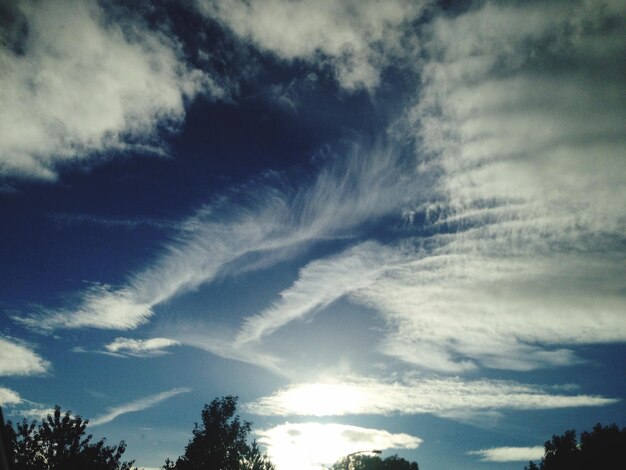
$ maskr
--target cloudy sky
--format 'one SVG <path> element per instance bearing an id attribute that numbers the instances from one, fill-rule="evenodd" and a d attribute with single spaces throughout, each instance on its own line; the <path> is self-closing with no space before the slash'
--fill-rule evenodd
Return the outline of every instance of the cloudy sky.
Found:
<path id="1" fill-rule="evenodd" d="M 626 5 L 623 0 L 526 2 L 375 0 L 166 0 L 138 2 L 81 0 L 0 0 L 0 401 L 9 419 L 38 418 L 57 404 L 90 419 L 90 433 L 129 444 L 126 456 L 149 469 L 181 454 L 204 404 L 223 394 L 239 395 L 241 415 L 254 422 L 254 436 L 281 470 L 314 470 L 356 450 L 377 449 L 417 461 L 423 469 L 515 470 L 541 455 L 543 442 L 556 432 L 590 429 L 596 422 L 626 424 L 626 93 Z"/>

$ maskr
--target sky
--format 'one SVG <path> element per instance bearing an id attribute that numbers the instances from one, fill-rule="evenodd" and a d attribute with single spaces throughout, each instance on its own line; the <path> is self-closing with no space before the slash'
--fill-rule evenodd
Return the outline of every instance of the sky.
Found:
<path id="1" fill-rule="evenodd" d="M 622 0 L 544 1 L 304 0 L 164 0 L 129 2 L 109 0 L 0 1 L 0 402 L 9 420 L 39 419 L 56 405 L 90 420 L 88 431 L 111 442 L 127 441 L 126 457 L 149 470 L 181 455 L 204 405 L 219 396 L 238 395 L 241 417 L 253 422 L 253 436 L 281 470 L 320 470 L 350 452 L 375 449 L 418 462 L 421 469 L 515 470 L 541 457 L 544 441 L 568 429 L 587 430 L 597 423 L 626 425 L 626 98 L 626 3 Z"/>

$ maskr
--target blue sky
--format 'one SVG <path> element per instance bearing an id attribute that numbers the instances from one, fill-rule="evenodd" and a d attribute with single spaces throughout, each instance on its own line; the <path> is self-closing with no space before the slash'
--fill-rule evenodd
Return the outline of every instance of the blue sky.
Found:
<path id="1" fill-rule="evenodd" d="M 425 469 L 513 470 L 540 456 L 544 440 L 567 429 L 590 429 L 596 422 L 626 424 L 626 304 L 626 192 L 624 63 L 626 47 L 624 4 L 620 1 L 567 2 L 293 1 L 184 1 L 130 2 L 74 0 L 38 1 L 0 2 L 0 401 L 9 419 L 38 418 L 56 404 L 90 419 L 90 433 L 128 442 L 127 456 L 149 469 L 181 454 L 204 404 L 227 393 L 239 395 L 241 415 L 254 422 L 254 436 L 281 469 L 320 469 L 353 450 L 377 449 L 416 461 Z"/>

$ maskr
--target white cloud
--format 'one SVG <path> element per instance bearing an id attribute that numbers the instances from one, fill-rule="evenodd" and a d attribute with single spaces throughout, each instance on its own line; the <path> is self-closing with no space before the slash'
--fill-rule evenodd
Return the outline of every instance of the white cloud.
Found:
<path id="1" fill-rule="evenodd" d="M 429 157 L 419 169 L 437 174 L 436 205 L 419 207 L 439 235 L 414 241 L 417 249 L 401 253 L 401 262 L 390 263 L 362 285 L 343 286 L 322 282 L 315 272 L 323 267 L 328 278 L 340 279 L 350 260 L 340 258 L 312 262 L 272 306 L 247 320 L 238 340 L 257 338 L 344 295 L 381 313 L 389 329 L 379 351 L 423 368 L 458 373 L 483 367 L 524 371 L 580 363 L 572 348 L 578 344 L 626 341 L 623 234 L 626 230 L 626 202 L 623 124 L 626 118 L 619 63 L 626 41 L 620 7 L 610 2 L 588 3 L 568 2 L 556 4 L 505 5 L 488 3 L 457 16 L 449 15 L 435 20 L 428 28 L 420 103 L 411 111 L 421 148 Z M 246 20 L 233 28 L 257 42 L 270 41 L 259 32 L 247 32 Z M 283 55 L 305 54 L 306 46 L 286 43 Z M 401 191 L 373 191 L 398 198 L 387 207 L 402 208 Z M 331 208 L 341 198 L 316 199 Z M 389 178 L 390 188 L 404 187 Z M 400 180 L 397 160 L 393 174 Z"/>
<path id="2" fill-rule="evenodd" d="M 25 317 L 15 317 L 14 319 L 32 328 L 45 331 L 57 328 L 72 328 L 91 327 L 105 329 L 119 329 L 124 330 L 133 329 L 147 322 L 153 314 L 149 303 L 135 301 L 133 292 L 126 288 L 116 290 L 107 285 L 95 284 L 81 294 L 81 302 L 76 309 L 66 309 L 45 311 Z"/>
<path id="3" fill-rule="evenodd" d="M 19 375 L 31 375 L 42 374 L 48 371 L 50 367 L 50 363 L 42 358 L 24 344 L 6 338 L 0 337 L 0 376 Z"/>
<path id="4" fill-rule="evenodd" d="M 377 243 L 368 242 L 355 246 L 335 256 L 311 262 L 300 271 L 298 280 L 291 286 L 279 294 L 280 299 L 273 303 L 270 307 L 255 315 L 247 317 L 236 338 L 237 343 L 244 343 L 249 341 L 258 340 L 290 322 L 311 314 L 327 306 L 334 301 L 357 289 L 364 288 L 380 275 L 385 266 L 398 257 L 397 253 Z"/>
<path id="5" fill-rule="evenodd" d="M 380 312 L 388 327 L 378 350 L 422 368 L 457 374 L 480 367 L 523 370 L 574 364 L 580 361 L 572 349 L 577 344 L 626 341 L 623 235 L 626 231 L 623 144 L 620 128 L 625 113 L 613 59 L 622 49 L 623 29 L 597 26 L 616 15 L 612 3 L 603 8 L 572 2 L 555 7 L 538 4 L 504 6 L 489 3 L 458 16 L 446 15 L 429 26 L 420 102 L 410 115 L 427 159 L 416 172 L 398 155 L 396 143 L 328 161 L 310 181 L 291 186 L 279 175 L 265 175 L 201 210 L 181 224 L 181 234 L 149 265 L 131 275 L 122 287 L 98 286 L 84 292 L 77 305 L 21 319 L 30 326 L 45 329 L 91 327 L 130 330 L 148 322 L 158 304 L 225 276 L 269 267 L 323 238 L 350 235 L 362 224 L 403 209 L 410 203 L 436 200 L 415 210 L 426 215 L 426 230 L 437 231 L 436 237 L 408 239 L 391 246 L 360 242 L 340 255 L 311 262 L 301 270 L 298 280 L 269 307 L 246 319 L 240 332 L 215 335 L 191 330 L 162 335 L 227 357 L 257 363 L 279 372 L 279 360 L 251 344 L 290 322 L 310 314 L 343 296 Z M 236 4 L 232 13 L 222 11 L 218 1 L 210 7 L 215 15 L 242 15 L 241 34 L 254 40 L 261 33 L 245 32 L 252 5 Z M 308 3 L 267 2 L 262 8 L 293 9 L 298 16 Z M 307 48 L 295 42 L 280 54 L 307 55 Z M 606 64 L 602 76 L 593 73 L 595 64 Z M 548 67 L 555 59 L 564 60 L 562 69 Z M 344 7 L 325 5 L 319 15 Z M 432 174 L 437 175 L 435 191 L 430 191 Z M 582 27 L 583 17 L 592 19 L 589 27 Z M 598 50 L 599 37 L 608 47 Z"/>
<path id="6" fill-rule="evenodd" d="M 363 88 L 373 90 L 379 83 L 382 70 L 399 55 L 405 55 L 415 50 L 415 44 L 409 42 L 415 36 L 406 34 L 410 27 L 410 23 L 420 16 L 428 2 L 408 0 L 391 0 L 383 3 L 371 0 L 354 0 L 338 2 L 330 0 L 271 0 L 259 2 L 246 2 L 238 0 L 218 0 L 214 1 L 198 1 L 200 9 L 209 16 L 217 19 L 240 36 L 262 50 L 268 51 L 285 60 L 306 60 L 322 67 L 328 64 L 332 67 L 341 86 L 348 90 Z"/>
<path id="7" fill-rule="evenodd" d="M 76 307 L 56 310 L 50 309 L 40 313 L 15 319 L 33 328 L 45 330 L 88 327 L 115 329 L 133 329 L 147 322 L 152 315 L 155 306 L 179 294 L 193 290 L 219 277 L 269 267 L 321 239 L 341 236 L 359 224 L 399 210 L 403 202 L 412 198 L 423 189 L 402 175 L 406 170 L 392 141 L 387 148 L 356 149 L 341 159 L 330 160 L 309 183 L 291 187 L 278 175 L 270 174 L 235 191 L 238 203 L 227 197 L 199 210 L 196 215 L 182 222 L 178 239 L 165 247 L 162 254 L 148 267 L 131 276 L 125 286 L 117 288 L 99 284 L 84 292 Z"/>
<path id="8" fill-rule="evenodd" d="M 508 410 L 529 410 L 552 409 L 588 406 L 604 406 L 616 403 L 618 399 L 586 395 L 570 395 L 553 393 L 548 388 L 509 381 L 486 380 L 463 380 L 459 378 L 432 378 L 416 376 L 409 376 L 399 381 L 378 381 L 373 379 L 359 378 L 331 382 L 295 384 L 245 405 L 246 410 L 255 414 L 285 416 L 326 416 L 372 414 L 411 414 L 428 413 L 446 417 L 458 412 L 474 412 Z"/>
<path id="9" fill-rule="evenodd" d="M 145 340 L 140 340 L 121 337 L 117 337 L 112 343 L 105 345 L 105 349 L 110 352 L 126 355 L 141 357 L 147 357 L 167 354 L 166 348 L 181 344 L 178 341 L 166 338 L 152 338 Z"/>
<path id="10" fill-rule="evenodd" d="M 88 421 L 91 426 L 98 426 L 109 422 L 121 415 L 146 409 L 157 405 L 163 401 L 183 393 L 187 393 L 192 390 L 188 388 L 177 388 L 157 394 L 144 397 L 128 403 L 107 409 L 107 412 Z"/>
<path id="11" fill-rule="evenodd" d="M 626 43 L 621 12 L 615 3 L 597 4 L 567 2 L 556 5 L 530 4 L 508 6 L 489 3 L 457 16 L 449 15 L 435 20 L 428 26 L 420 101 L 411 114 L 421 153 L 427 154 L 418 171 L 437 178 L 431 196 L 419 195 L 417 212 L 426 217 L 426 227 L 439 235 L 405 240 L 396 254 L 392 248 L 365 244 L 357 249 L 361 258 L 394 253 L 362 279 L 350 270 L 355 258 L 349 253 L 313 262 L 302 270 L 298 280 L 271 306 L 246 320 L 237 340 L 241 342 L 257 339 L 346 295 L 355 302 L 379 311 L 388 325 L 378 350 L 424 369 L 457 374 L 483 367 L 523 371 L 581 363 L 572 348 L 579 344 L 626 341 L 624 278 L 625 272 L 626 195 L 623 126 L 626 118 L 621 76 L 616 68 Z M 416 174 L 401 172 L 397 159 L 385 179 L 391 189 L 372 192 L 398 198 L 386 206 L 399 209 L 418 194 L 402 200 L 403 176 L 417 186 Z M 316 198 L 330 208 L 340 201 L 328 187 L 328 199 Z M 340 282 L 345 279 L 359 279 L 350 285 Z"/>
<path id="12" fill-rule="evenodd" d="M 20 410 L 14 414 L 19 414 L 20 416 L 29 420 L 32 419 L 38 420 L 46 418 L 49 415 L 54 416 L 54 408 L 29 408 L 31 409 Z"/>
<path id="13" fill-rule="evenodd" d="M 504 447 L 484 449 L 468 452 L 469 455 L 476 455 L 481 457 L 480 461 L 493 462 L 512 462 L 523 461 L 527 462 L 540 459 L 544 454 L 544 446 L 535 446 L 533 447 Z"/>
<path id="14" fill-rule="evenodd" d="M 626 38 L 623 30 L 624 20 L 619 2 L 573 2 L 531 3 L 509 6 L 491 3 L 457 17 L 435 20 L 430 28 L 429 60 L 423 70 L 424 84 L 420 103 L 413 111 L 425 149 L 437 155 L 437 161 L 444 173 L 440 189 L 446 200 L 451 215 L 465 217 L 465 222 L 492 220 L 500 234 L 506 227 L 498 228 L 498 223 L 518 221 L 521 226 L 508 228 L 509 232 L 546 241 L 553 237 L 572 242 L 582 242 L 587 235 L 623 233 L 626 192 L 621 182 L 625 173 L 623 127 L 626 116 L 619 64 Z M 500 214 L 489 212 L 500 208 Z"/>
<path id="15" fill-rule="evenodd" d="M 13 405 L 22 403 L 22 399 L 18 393 L 14 391 L 4 387 L 0 387 L 0 406 Z"/>
<path id="16" fill-rule="evenodd" d="M 287 470 L 296 468 L 304 470 L 318 470 L 322 464 L 331 465 L 342 457 L 350 453 L 367 449 L 383 450 L 388 449 L 411 449 L 416 448 L 423 442 L 420 438 L 403 433 L 391 433 L 385 430 L 367 428 L 338 424 L 302 423 L 293 424 L 287 423 L 269 429 L 257 431 L 258 442 L 266 446 L 269 457 L 279 470 Z"/>
<path id="17" fill-rule="evenodd" d="M 109 151 L 118 151 L 130 148 L 144 152 L 163 153 L 164 149 L 158 137 L 158 128 L 174 128 L 184 117 L 184 99 L 203 91 L 215 94 L 219 92 L 208 77 L 198 70 L 191 70 L 184 61 L 178 44 L 163 33 L 151 30 L 129 15 L 123 18 L 107 16 L 104 3 L 88 0 L 67 0 L 42 3 L 28 0 L 21 0 L 13 5 L 14 23 L 6 33 L 9 38 L 0 50 L 0 102 L 4 103 L 0 110 L 0 176 L 40 179 L 55 179 L 61 164 L 69 162 L 94 163 Z"/>
<path id="18" fill-rule="evenodd" d="M 428 155 L 422 168 L 438 175 L 434 205 L 422 205 L 416 211 L 427 218 L 427 228 L 440 233 L 428 239 L 416 239 L 416 255 L 384 273 L 380 279 L 352 295 L 352 299 L 380 311 L 388 323 L 389 333 L 381 345 L 382 352 L 423 368 L 455 373 L 482 367 L 524 370 L 573 364 L 580 361 L 570 348 L 578 344 L 626 341 L 625 251 L 623 242 L 626 231 L 625 141 L 623 135 L 626 105 L 620 68 L 626 43 L 623 13 L 617 2 L 558 2 L 503 5 L 488 2 L 463 14 L 438 18 L 428 26 L 420 103 L 411 111 L 422 154 Z"/>
<path id="19" fill-rule="evenodd" d="M 442 248 L 440 254 L 435 253 L 394 267 L 365 289 L 354 293 L 351 298 L 381 311 L 389 323 L 389 332 L 380 347 L 384 353 L 426 368 L 451 372 L 473 369 L 480 365 L 493 368 L 521 370 L 572 364 L 580 360 L 566 346 L 577 344 L 623 341 L 626 337 L 623 315 L 626 303 L 620 290 L 620 265 L 612 259 L 587 255 L 514 255 L 513 251 L 507 257 L 480 255 L 481 246 L 491 241 L 472 240 L 462 249 L 456 246 Z"/>

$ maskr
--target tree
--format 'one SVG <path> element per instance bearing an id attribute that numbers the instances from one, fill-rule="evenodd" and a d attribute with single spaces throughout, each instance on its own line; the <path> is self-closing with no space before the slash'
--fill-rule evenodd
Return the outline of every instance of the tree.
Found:
<path id="1" fill-rule="evenodd" d="M 266 455 L 262 454 L 255 441 L 248 445 L 248 436 L 251 430 L 251 423 L 247 421 L 242 421 L 236 413 L 237 402 L 238 398 L 233 396 L 226 396 L 212 401 L 210 405 L 205 405 L 201 413 L 202 425 L 195 424 L 192 437 L 185 449 L 185 454 L 177 459 L 176 464 L 168 460 L 162 469 L 166 470 L 274 470 L 274 466 Z"/>
<path id="2" fill-rule="evenodd" d="M 5 426 L 5 433 L 7 456 L 13 470 L 132 470 L 133 462 L 122 462 L 121 458 L 127 447 L 123 440 L 116 446 L 105 446 L 105 438 L 93 444 L 91 434 L 85 436 L 85 430 L 89 420 L 84 420 L 79 416 L 72 416 L 69 410 L 62 415 L 60 406 L 55 406 L 54 413 L 41 420 L 40 425 L 35 421 L 29 422 L 25 419 L 14 428 L 10 420 Z"/>
<path id="3" fill-rule="evenodd" d="M 377 456 L 361 455 L 353 455 L 348 462 L 346 457 L 337 462 L 332 466 L 333 470 L 344 470 L 348 468 L 348 463 L 350 470 L 418 470 L 419 468 L 417 463 L 408 461 L 395 455 L 387 457 L 384 460 Z"/>
<path id="4" fill-rule="evenodd" d="M 626 427 L 620 430 L 616 424 L 604 426 L 598 423 L 591 432 L 583 432 L 578 443 L 575 430 L 568 430 L 561 436 L 554 435 L 550 440 L 545 442 L 545 451 L 539 465 L 532 462 L 524 469 L 529 470 L 588 470 L 598 468 L 605 470 L 620 470 L 626 467 Z"/>

